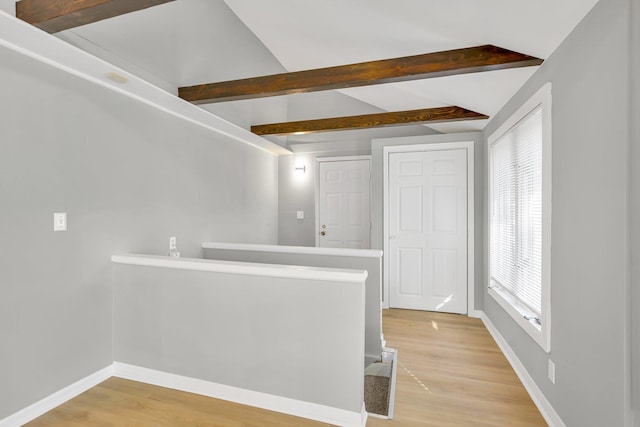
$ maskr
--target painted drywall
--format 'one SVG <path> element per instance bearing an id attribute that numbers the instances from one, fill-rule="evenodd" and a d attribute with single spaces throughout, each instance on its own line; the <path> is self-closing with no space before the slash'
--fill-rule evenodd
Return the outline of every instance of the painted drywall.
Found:
<path id="1" fill-rule="evenodd" d="M 2 48 L 0 52 L 0 206 L 0 335 L 3 339 L 0 354 L 0 419 L 112 363 L 112 321 L 111 254 L 126 252 L 166 254 L 169 236 L 178 236 L 178 249 L 186 256 L 200 256 L 202 241 L 217 240 L 271 243 L 277 242 L 277 159 L 272 155 L 231 140 L 113 92 Z M 68 213 L 68 232 L 53 232 L 53 212 Z"/>
<path id="2" fill-rule="evenodd" d="M 114 357 L 115 361 L 217 383 L 360 413 L 364 394 L 364 283 L 267 277 L 150 267 L 114 265 Z"/>
<path id="3" fill-rule="evenodd" d="M 83 43 L 78 38 L 87 40 L 103 49 L 116 55 L 123 61 L 155 75 L 175 87 L 199 84 L 281 72 L 286 70 L 264 45 L 229 8 L 223 0 L 184 0 L 170 2 L 76 28 L 56 35 L 74 43 Z M 70 33 L 79 37 L 66 37 Z M 163 48 L 150 49 L 151 45 Z M 97 49 L 96 54 L 103 53 Z"/>
<path id="4" fill-rule="evenodd" d="M 0 9 L 14 16 L 15 16 L 15 4 L 17 0 L 0 0 Z"/>
<path id="5" fill-rule="evenodd" d="M 315 183 L 316 166 L 315 155 L 298 155 L 280 156 L 278 162 L 278 244 L 293 246 L 315 246 Z M 305 174 L 296 174 L 295 165 L 305 165 Z M 305 219 L 297 219 L 296 211 L 303 211 Z"/>
<path id="6" fill-rule="evenodd" d="M 552 406 L 567 426 L 625 426 L 625 389 L 628 379 L 626 339 L 628 260 L 628 215 L 629 80 L 630 0 L 601 0 L 574 31 L 526 84 L 493 119 L 485 130 L 485 136 L 489 136 L 521 105 L 546 82 L 552 82 L 552 165 L 551 317 L 551 351 L 548 355 L 520 328 L 490 296 L 484 295 L 484 311 L 507 341 Z M 556 367 L 556 385 L 547 380 L 547 360 L 552 359 Z"/>
<path id="7" fill-rule="evenodd" d="M 245 250 L 239 248 L 234 250 L 204 248 L 204 257 L 208 259 L 275 264 L 334 268 L 357 269 L 367 271 L 368 275 L 366 281 L 365 338 L 365 354 L 369 360 L 379 360 L 382 353 L 381 337 L 382 333 L 382 313 L 381 304 L 382 282 L 382 257 L 364 257 L 341 255 L 310 254 L 274 252 L 267 249 L 263 251 Z"/>
<path id="8" fill-rule="evenodd" d="M 476 286 L 475 299 L 475 310 L 482 310 L 482 295 L 483 290 L 481 285 L 483 274 L 483 240 L 484 220 L 483 197 L 483 178 L 484 162 L 482 145 L 483 141 L 482 134 L 477 132 L 472 133 L 448 134 L 382 139 L 372 140 L 372 178 L 371 219 L 372 223 L 371 242 L 374 249 L 383 249 L 383 196 L 383 153 L 384 147 L 389 146 L 473 141 L 475 158 L 474 167 L 475 178 L 474 185 L 475 192 L 474 196 L 475 200 L 475 238 L 475 274 L 474 278 Z"/>
<path id="9" fill-rule="evenodd" d="M 300 153 L 292 155 L 279 156 L 279 176 L 278 183 L 279 189 L 278 244 L 289 246 L 307 246 L 312 247 L 316 246 L 315 211 L 315 185 L 317 172 L 318 158 L 335 156 L 336 152 L 327 152 L 323 153 Z M 368 154 L 368 149 L 349 151 L 348 156 L 355 155 Z M 295 166 L 305 166 L 305 174 L 296 173 Z M 297 211 L 304 211 L 304 219 L 297 219 Z"/>
<path id="10" fill-rule="evenodd" d="M 640 77 L 640 26 L 640 2 L 631 1 L 631 47 L 630 51 L 631 69 L 630 75 L 631 91 L 631 130 L 630 161 L 631 173 L 630 177 L 631 213 L 630 217 L 631 235 L 631 270 L 629 296 L 629 329 L 627 333 L 631 350 L 631 355 L 629 359 L 631 374 L 631 403 L 633 411 L 631 425 L 636 427 L 640 426 L 640 119 Z"/>
<path id="11" fill-rule="evenodd" d="M 288 120 L 292 121 L 369 114 L 387 112 L 384 110 L 339 91 L 318 91 L 287 96 L 288 114 Z M 287 141 L 290 147 L 297 145 L 301 147 L 310 143 L 321 142 L 338 144 L 331 149 L 339 152 L 352 149 L 351 145 L 356 142 L 361 144 L 365 143 L 368 151 L 371 139 L 393 136 L 425 135 L 439 133 L 431 128 L 421 124 L 406 124 L 408 125 L 363 129 L 317 132 L 288 136 Z"/>
<path id="12" fill-rule="evenodd" d="M 438 132 L 426 126 L 420 125 L 408 125 L 399 127 L 312 133 L 304 135 L 294 135 L 287 137 L 286 144 L 293 151 L 293 155 L 280 157 L 279 164 L 279 245 L 315 246 L 315 182 L 317 171 L 317 158 L 365 155 L 371 154 L 371 139 L 387 135 L 413 136 L 418 135 L 430 135 Z M 288 120 L 293 121 L 314 118 L 335 117 L 345 115 L 379 113 L 383 110 L 339 92 L 314 92 L 287 96 Z M 307 172 L 303 175 L 296 175 L 294 169 L 295 165 L 305 165 Z M 300 210 L 304 211 L 306 217 L 302 220 L 297 219 L 296 212 Z"/>
<path id="13" fill-rule="evenodd" d="M 305 246 L 316 246 L 315 211 L 315 185 L 317 174 L 317 159 L 328 157 L 347 157 L 371 154 L 371 139 L 365 140 L 352 140 L 336 142 L 325 142 L 298 144 L 288 146 L 295 151 L 293 155 L 279 156 L 279 208 L 278 225 L 279 235 L 278 240 L 280 245 Z M 305 174 L 295 174 L 295 165 L 304 165 L 306 169 Z M 300 210 L 304 212 L 304 220 L 297 219 L 296 213 Z M 376 194 L 377 189 L 372 188 L 372 198 L 381 197 Z M 372 162 L 372 177 L 374 172 Z M 375 235 L 374 229 L 371 237 Z"/>
<path id="14" fill-rule="evenodd" d="M 171 93 L 177 94 L 177 87 L 285 72 L 286 70 L 263 44 L 232 11 L 223 0 L 191 0 L 171 2 L 54 34 L 59 38 L 132 73 Z M 286 121 L 287 115 L 287 97 L 273 97 L 264 99 L 247 100 L 203 105 L 200 107 L 245 129 L 254 124 Z M 149 49 L 150 41 L 162 49 Z"/>

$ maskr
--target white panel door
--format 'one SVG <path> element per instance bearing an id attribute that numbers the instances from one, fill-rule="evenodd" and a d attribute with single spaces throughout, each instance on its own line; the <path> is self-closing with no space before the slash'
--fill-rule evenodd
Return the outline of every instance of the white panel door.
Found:
<path id="1" fill-rule="evenodd" d="M 344 161 L 323 161 L 319 163 L 319 183 L 318 192 L 319 214 L 318 247 L 328 247 L 366 249 L 370 249 L 370 214 L 369 210 L 370 190 L 370 160 L 346 160 Z"/>
<path id="2" fill-rule="evenodd" d="M 466 314 L 467 310 L 467 168 L 466 149 L 401 153 L 389 153 L 389 255 L 389 263 L 390 307 Z"/>

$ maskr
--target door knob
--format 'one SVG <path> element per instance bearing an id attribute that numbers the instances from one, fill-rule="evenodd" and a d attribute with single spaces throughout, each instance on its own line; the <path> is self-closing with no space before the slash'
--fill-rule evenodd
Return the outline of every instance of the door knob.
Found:
<path id="1" fill-rule="evenodd" d="M 324 230 L 320 232 L 320 235 L 324 236 L 325 234 L 326 236 L 326 232 Z"/>

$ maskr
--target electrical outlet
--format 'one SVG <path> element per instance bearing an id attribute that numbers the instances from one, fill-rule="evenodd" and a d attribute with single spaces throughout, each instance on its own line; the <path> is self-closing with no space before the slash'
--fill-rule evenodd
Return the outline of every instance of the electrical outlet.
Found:
<path id="1" fill-rule="evenodd" d="M 67 229 L 67 217 L 66 213 L 54 213 L 54 231 L 66 231 Z"/>
<path id="2" fill-rule="evenodd" d="M 548 359 L 548 377 L 550 381 L 554 384 L 555 384 L 555 366 L 554 361 L 553 363 L 551 359 Z"/>
<path id="3" fill-rule="evenodd" d="M 169 249 L 172 250 L 176 250 L 177 248 L 177 241 L 175 236 L 173 236 L 169 238 Z"/>
<path id="4" fill-rule="evenodd" d="M 304 219 L 304 211 L 297 211 L 297 219 Z"/>

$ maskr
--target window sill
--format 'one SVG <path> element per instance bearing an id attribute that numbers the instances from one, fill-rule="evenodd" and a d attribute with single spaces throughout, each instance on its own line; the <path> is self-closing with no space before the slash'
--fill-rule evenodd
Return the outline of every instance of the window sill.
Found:
<path id="1" fill-rule="evenodd" d="M 526 307 L 520 303 L 512 296 L 506 292 L 502 291 L 498 286 L 487 289 L 489 294 L 514 320 L 518 325 L 528 333 L 531 337 L 546 353 L 550 353 L 550 341 L 548 325 L 545 327 L 532 320 L 527 320 L 527 318 L 538 317 Z M 541 319 L 543 323 L 545 319 Z"/>

